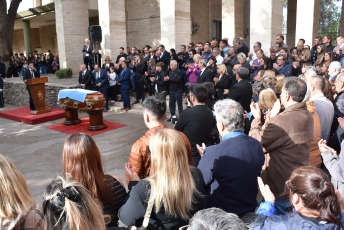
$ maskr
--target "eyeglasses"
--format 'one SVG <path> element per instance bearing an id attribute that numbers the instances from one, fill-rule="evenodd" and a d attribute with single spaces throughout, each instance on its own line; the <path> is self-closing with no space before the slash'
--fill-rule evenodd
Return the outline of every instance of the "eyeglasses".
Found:
<path id="1" fill-rule="evenodd" d="M 188 46 L 188 48 L 191 48 L 191 46 Z"/>
<path id="2" fill-rule="evenodd" d="M 276 59 L 280 61 L 282 60 L 283 62 L 283 59 Z"/>
<path id="3" fill-rule="evenodd" d="M 104 60 L 107 61 L 109 61 L 109 59 Z"/>

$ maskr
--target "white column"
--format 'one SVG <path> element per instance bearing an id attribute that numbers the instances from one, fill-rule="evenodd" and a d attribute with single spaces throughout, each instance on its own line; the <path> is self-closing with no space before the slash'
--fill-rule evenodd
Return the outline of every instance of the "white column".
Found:
<path id="1" fill-rule="evenodd" d="M 186 45 L 191 42 L 191 16 L 190 18 L 191 10 L 190 0 L 161 0 L 160 3 L 161 41 L 161 42 L 165 47 L 167 51 L 171 48 L 175 48 L 178 51 L 181 44 Z"/>
<path id="2" fill-rule="evenodd" d="M 222 37 L 228 37 L 230 44 L 234 37 L 244 37 L 244 0 L 222 0 Z"/>
<path id="3" fill-rule="evenodd" d="M 277 34 L 282 34 L 283 9 L 283 0 L 251 0 L 250 6 L 251 10 L 250 25 L 250 43 L 253 44 L 256 42 L 261 42 L 263 51 L 266 55 L 270 56 L 269 50 L 275 43 L 275 39 Z M 252 50 L 252 45 L 250 45 L 250 46 Z"/>
<path id="4" fill-rule="evenodd" d="M 89 17 L 88 10 L 88 3 L 83 0 L 56 0 L 55 3 L 56 31 L 57 32 L 58 48 L 60 67 L 61 69 L 66 68 L 71 68 L 74 74 L 80 72 L 79 67 L 83 62 L 83 57 L 82 50 L 85 40 L 88 36 Z"/>
<path id="5" fill-rule="evenodd" d="M 126 51 L 127 43 L 127 36 L 126 29 L 127 31 L 126 15 L 126 11 L 125 0 L 98 0 L 99 18 L 99 23 L 102 29 L 102 35 L 101 52 L 103 56 L 103 60 L 108 55 L 114 62 L 119 53 L 118 49 L 123 46 Z"/>
<path id="6" fill-rule="evenodd" d="M 317 36 L 319 29 L 319 24 L 320 4 L 320 0 L 298 0 L 297 2 L 296 25 L 297 25 L 295 35 L 295 44 L 297 44 L 298 40 L 301 38 L 305 39 L 306 43 L 307 44 L 311 46 L 312 46 L 314 39 L 315 36 Z"/>

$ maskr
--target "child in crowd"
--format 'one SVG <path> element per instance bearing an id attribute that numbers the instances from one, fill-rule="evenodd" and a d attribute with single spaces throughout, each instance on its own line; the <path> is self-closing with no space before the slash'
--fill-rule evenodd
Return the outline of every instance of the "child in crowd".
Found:
<path id="1" fill-rule="evenodd" d="M 108 90 L 109 98 L 111 98 L 111 103 L 115 103 L 116 100 L 117 102 L 117 96 L 118 94 L 116 88 L 118 87 L 117 82 L 117 75 L 116 75 L 114 66 L 111 66 L 109 70 L 110 70 L 110 73 L 108 73 L 109 84 L 110 86 Z"/>

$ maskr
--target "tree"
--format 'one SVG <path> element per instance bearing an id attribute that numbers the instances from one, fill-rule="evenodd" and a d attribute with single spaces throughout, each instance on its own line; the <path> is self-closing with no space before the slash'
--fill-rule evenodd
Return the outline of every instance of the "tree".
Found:
<path id="1" fill-rule="evenodd" d="M 18 8 L 22 0 L 12 0 L 9 8 L 7 12 L 7 0 L 0 0 L 0 56 L 4 61 L 8 61 L 12 52 L 13 31 L 14 27 L 14 21 L 15 21 Z"/>
<path id="2" fill-rule="evenodd" d="M 339 32 L 339 24 L 341 16 L 341 11 L 338 6 L 337 3 L 341 0 L 321 0 L 320 3 L 320 7 L 319 28 L 319 33 L 322 37 L 328 34 L 332 36 L 333 40 L 334 41 Z"/>

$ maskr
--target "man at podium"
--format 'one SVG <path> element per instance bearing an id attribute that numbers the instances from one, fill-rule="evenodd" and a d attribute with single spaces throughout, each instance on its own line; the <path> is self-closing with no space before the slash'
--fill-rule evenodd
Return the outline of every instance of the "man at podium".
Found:
<path id="1" fill-rule="evenodd" d="M 40 74 L 34 67 L 33 63 L 31 61 L 29 64 L 29 68 L 23 70 L 23 81 L 26 83 L 27 80 L 30 79 L 40 78 Z M 28 90 L 29 96 L 30 110 L 32 111 L 36 110 L 35 109 L 31 94 L 30 93 L 29 87 L 27 84 L 26 89 Z"/>

